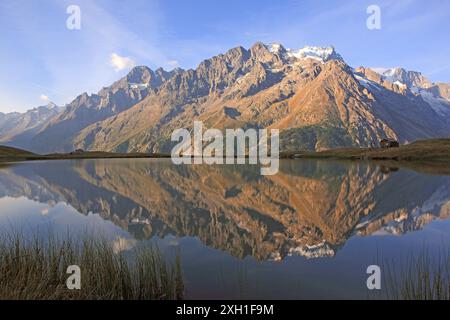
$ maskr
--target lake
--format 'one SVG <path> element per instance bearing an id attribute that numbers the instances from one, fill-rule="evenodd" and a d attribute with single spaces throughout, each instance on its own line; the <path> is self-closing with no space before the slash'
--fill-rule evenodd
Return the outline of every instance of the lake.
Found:
<path id="1" fill-rule="evenodd" d="M 112 159 L 96 160 L 40 161 L 0 165 L 0 229 L 16 228 L 28 236 L 37 233 L 75 233 L 90 230 L 108 237 L 121 251 L 156 243 L 169 259 L 180 256 L 185 281 L 186 299 L 374 299 L 386 296 L 387 285 L 383 282 L 380 290 L 368 290 L 366 283 L 368 276 L 366 270 L 369 265 L 383 265 L 386 261 L 401 269 L 410 257 L 426 253 L 430 262 L 450 245 L 450 176 L 421 173 L 407 169 L 382 166 L 367 162 L 341 162 L 325 160 L 281 160 L 278 175 L 262 176 L 257 165 L 173 165 L 169 159 Z"/>

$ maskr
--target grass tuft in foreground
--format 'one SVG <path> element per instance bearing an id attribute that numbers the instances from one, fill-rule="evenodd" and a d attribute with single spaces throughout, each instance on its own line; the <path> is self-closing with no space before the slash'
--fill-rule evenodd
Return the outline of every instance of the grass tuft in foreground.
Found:
<path id="1" fill-rule="evenodd" d="M 441 248 L 437 257 L 434 257 L 424 248 L 419 255 L 409 255 L 405 264 L 397 268 L 395 264 L 389 261 L 384 261 L 383 265 L 383 269 L 385 273 L 384 281 L 386 285 L 387 295 L 387 299 L 418 300 L 450 300 L 450 271 L 449 267 L 450 255 L 450 251 L 446 248 Z"/>
<path id="2" fill-rule="evenodd" d="M 35 236 L 32 240 L 24 240 L 20 235 L 1 235 L 0 240 L 0 299 L 97 299 L 182 299 L 184 289 L 179 257 L 176 262 L 171 264 L 167 262 L 160 251 L 155 247 L 140 248 L 125 252 L 118 252 L 109 241 L 89 237 L 79 242 L 68 237 L 63 240 L 50 237 L 44 241 Z M 78 265 L 81 270 L 81 290 L 69 290 L 66 285 L 66 281 L 69 276 L 66 272 L 68 265 Z"/>

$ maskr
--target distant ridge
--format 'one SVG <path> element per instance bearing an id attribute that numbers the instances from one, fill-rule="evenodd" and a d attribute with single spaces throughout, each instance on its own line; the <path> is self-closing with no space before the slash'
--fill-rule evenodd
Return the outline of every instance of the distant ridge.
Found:
<path id="1" fill-rule="evenodd" d="M 25 155 L 35 155 L 34 153 L 24 150 L 17 148 L 10 147 L 6 146 L 0 146 L 0 158 L 5 157 L 15 157 Z"/>

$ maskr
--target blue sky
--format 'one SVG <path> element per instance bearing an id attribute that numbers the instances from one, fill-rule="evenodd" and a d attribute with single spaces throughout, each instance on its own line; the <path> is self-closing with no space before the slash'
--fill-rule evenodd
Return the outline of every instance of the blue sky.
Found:
<path id="1" fill-rule="evenodd" d="M 184 68 L 195 68 L 202 60 L 239 45 L 249 47 L 257 41 L 282 43 L 285 47 L 294 49 L 309 45 L 333 45 L 351 66 L 392 67 L 400 66 L 421 72 L 433 81 L 450 82 L 450 0 L 400 0 L 394 1 L 368 0 L 327 1 L 207 0 L 99 0 L 71 1 L 57 0 L 0 0 L 0 112 L 21 111 L 45 104 L 48 99 L 62 106 L 82 92 L 93 93 L 123 76 L 133 64 L 170 69 L 176 66 Z M 369 30 L 366 26 L 367 15 L 366 10 L 371 3 L 381 7 L 381 30 Z M 81 10 L 81 30 L 69 30 L 66 26 L 67 15 L 66 10 L 69 5 L 78 5 Z"/>

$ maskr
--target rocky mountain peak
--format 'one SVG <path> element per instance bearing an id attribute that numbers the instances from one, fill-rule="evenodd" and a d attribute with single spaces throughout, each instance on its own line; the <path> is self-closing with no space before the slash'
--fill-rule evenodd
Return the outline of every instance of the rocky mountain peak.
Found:
<path id="1" fill-rule="evenodd" d="M 410 88 L 428 88 L 433 84 L 419 72 L 406 70 L 404 68 L 396 67 L 394 68 L 372 68 L 372 70 L 380 74 L 383 79 L 391 82 L 392 83 L 403 84 Z"/>
<path id="2" fill-rule="evenodd" d="M 237 67 L 241 67 L 250 57 L 250 52 L 241 46 L 229 49 L 224 56 L 224 57 L 227 63 L 233 68 Z"/>
<path id="3" fill-rule="evenodd" d="M 250 53 L 251 56 L 256 60 L 260 62 L 265 63 L 273 60 L 274 56 L 272 52 L 270 51 L 266 45 L 261 42 L 257 42 L 249 49 Z"/>
<path id="4" fill-rule="evenodd" d="M 88 93 L 87 92 L 83 92 L 82 94 L 78 96 L 75 100 L 79 103 L 81 104 L 85 104 L 89 99 L 90 97 Z"/>
<path id="5" fill-rule="evenodd" d="M 297 60 L 302 60 L 310 58 L 323 62 L 326 62 L 332 60 L 343 60 L 343 58 L 338 54 L 333 46 L 326 47 L 314 46 L 306 46 L 302 48 L 298 49 L 286 49 L 282 44 L 278 43 L 272 43 L 264 46 L 265 48 L 272 53 L 283 58 L 288 61 Z"/>
<path id="6" fill-rule="evenodd" d="M 321 61 L 322 62 L 326 62 L 330 60 L 344 60 L 335 50 L 332 46 L 327 47 L 311 46 L 306 46 L 297 50 L 288 50 L 288 55 L 295 58 L 300 59 L 305 59 L 309 58 Z"/>
<path id="7" fill-rule="evenodd" d="M 155 73 L 149 68 L 145 66 L 135 66 L 126 76 L 127 81 L 131 83 L 148 83 L 152 80 L 150 79 L 155 76 Z"/>
<path id="8" fill-rule="evenodd" d="M 287 51 L 283 45 L 279 43 L 272 43 L 267 45 L 266 44 L 267 49 L 271 52 L 275 54 L 285 54 Z"/>
<path id="9" fill-rule="evenodd" d="M 56 103 L 50 102 L 46 105 L 37 107 L 27 111 L 26 113 L 37 113 L 37 114 L 46 116 L 47 115 L 54 115 L 60 112 L 64 109 L 64 107 L 60 107 L 55 104 Z"/>
<path id="10" fill-rule="evenodd" d="M 51 109 L 59 107 L 53 102 L 51 100 L 47 105 L 43 106 L 46 107 L 47 109 Z"/>

